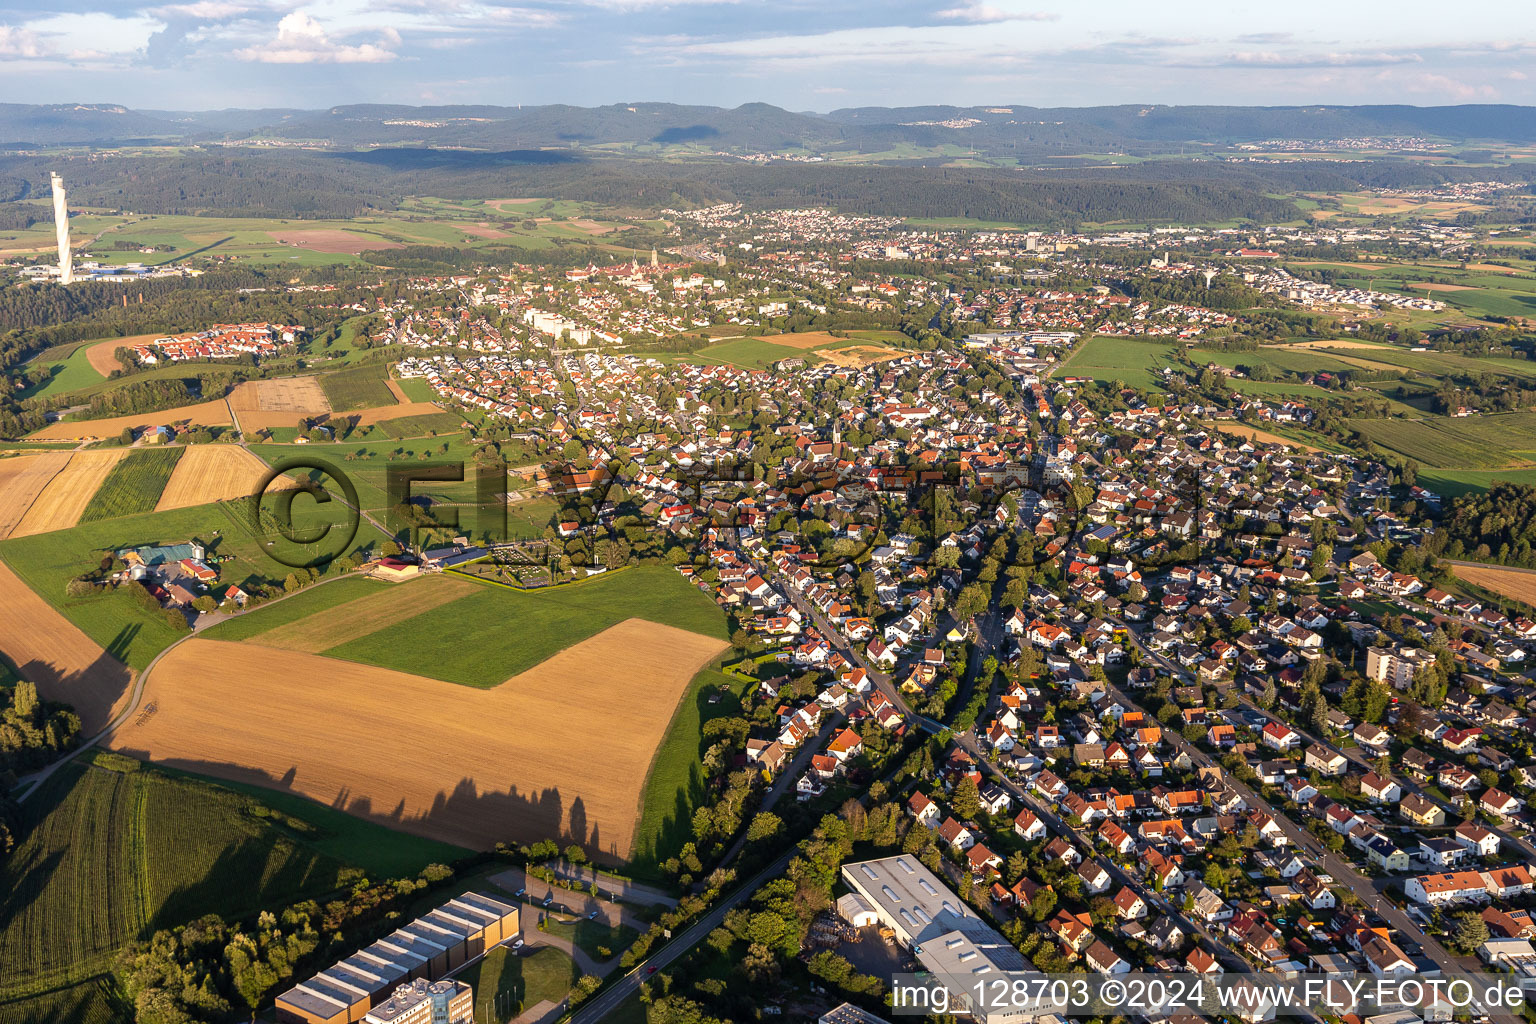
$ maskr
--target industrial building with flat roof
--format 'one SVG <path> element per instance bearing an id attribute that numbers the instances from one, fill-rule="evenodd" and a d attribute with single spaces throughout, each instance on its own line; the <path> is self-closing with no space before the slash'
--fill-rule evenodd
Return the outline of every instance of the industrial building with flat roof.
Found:
<path id="1" fill-rule="evenodd" d="M 950 990 L 956 1006 L 970 991 L 975 979 L 982 975 L 1035 970 L 1021 952 L 970 908 L 935 875 L 909 854 L 843 865 L 842 878 L 904 945 L 908 946 L 927 970 L 941 977 L 968 981 L 961 991 Z M 1039 1014 L 1011 1011 L 971 1014 L 975 1019 L 994 1024 L 1035 1019 Z"/>
<path id="2" fill-rule="evenodd" d="M 278 1019 L 286 1024 L 355 1024 L 394 995 L 403 984 L 436 981 L 500 943 L 520 936 L 519 907 L 483 894 L 467 892 L 281 994 L 276 1001 Z M 398 1015 L 382 1024 L 402 1024 Z M 403 1024 L 417 1024 L 415 1018 L 407 1018 Z"/>
<path id="3" fill-rule="evenodd" d="M 363 1018 L 363 1024 L 473 1024 L 474 1012 L 473 990 L 468 984 L 452 980 L 429 981 L 418 979 L 408 984 L 400 986 L 389 998 L 372 1008 Z"/>

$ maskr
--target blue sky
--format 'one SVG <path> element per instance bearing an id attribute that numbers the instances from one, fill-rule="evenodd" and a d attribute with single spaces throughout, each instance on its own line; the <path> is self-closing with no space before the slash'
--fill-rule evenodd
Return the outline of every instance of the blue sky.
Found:
<path id="1" fill-rule="evenodd" d="M 291 106 L 313 108 L 355 102 L 591 105 L 646 100 L 731 106 L 759 100 L 795 110 L 932 103 L 1073 106 L 1118 103 L 1306 104 L 1536 102 L 1536 5 L 1501 1 L 1292 0 L 1283 4 L 1216 4 L 1191 0 L 1060 2 L 1042 0 L 531 0 L 506 4 L 487 0 L 187 0 L 169 3 L 87 0 L 0 0 L 0 100 L 11 102 L 114 102 L 155 109 Z"/>

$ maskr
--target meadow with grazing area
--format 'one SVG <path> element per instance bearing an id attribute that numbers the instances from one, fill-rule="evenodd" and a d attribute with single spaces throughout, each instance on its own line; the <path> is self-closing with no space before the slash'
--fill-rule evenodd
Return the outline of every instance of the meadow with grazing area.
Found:
<path id="1" fill-rule="evenodd" d="M 70 453 L 66 451 L 46 451 L 7 455 L 0 459 L 0 540 L 8 537 L 25 516 L 32 504 L 50 482 L 70 461 Z"/>
<path id="2" fill-rule="evenodd" d="M 388 436 L 395 439 L 402 439 L 412 437 L 434 436 L 458 431 L 463 421 L 462 415 L 446 411 L 379 420 L 377 425 Z"/>
<path id="3" fill-rule="evenodd" d="M 629 619 L 487 690 L 457 687 L 424 677 L 301 653 L 200 637 L 167 652 L 146 680 L 145 702 L 154 701 L 157 713 L 123 725 L 108 741 L 114 750 L 201 773 L 291 791 L 384 825 L 471 848 L 554 836 L 583 843 L 593 854 L 620 861 L 630 853 L 646 773 L 690 678 L 726 645 L 721 639 Z M 573 758 L 571 750 L 601 750 L 602 757 Z"/>
<path id="4" fill-rule="evenodd" d="M 79 521 L 88 522 L 154 511 L 178 463 L 189 448 L 176 446 L 134 449 L 112 466 L 79 517 Z"/>
<path id="5" fill-rule="evenodd" d="M 1455 577 L 1536 608 L 1536 572 L 1525 570 L 1495 566 L 1473 566 L 1457 562 L 1452 566 Z"/>
<path id="6" fill-rule="evenodd" d="M 120 448 L 77 452 L 72 454 L 68 463 L 43 489 L 11 534 L 19 537 L 54 530 L 66 529 L 76 525 L 88 504 L 112 470 L 130 452 Z"/>

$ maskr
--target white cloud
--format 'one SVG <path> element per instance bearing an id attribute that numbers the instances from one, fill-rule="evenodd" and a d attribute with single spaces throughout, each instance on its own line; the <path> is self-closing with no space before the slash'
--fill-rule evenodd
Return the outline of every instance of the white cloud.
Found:
<path id="1" fill-rule="evenodd" d="M 936 17 L 942 19 L 973 24 L 992 24 L 1010 21 L 1058 21 L 1059 15 L 1047 12 L 1013 12 L 976 0 L 962 0 L 958 6 L 937 12 Z"/>
<path id="2" fill-rule="evenodd" d="M 34 59 L 48 56 L 48 51 L 36 33 L 24 27 L 20 28 L 6 25 L 0 25 L 0 58 L 9 59 Z"/>
<path id="3" fill-rule="evenodd" d="M 172 4 L 148 9 L 146 13 L 155 18 L 167 19 L 225 20 L 264 9 L 248 3 L 234 2 L 230 0 L 195 0 L 192 2 Z"/>
<path id="4" fill-rule="evenodd" d="M 278 24 L 278 36 L 269 44 L 237 50 L 234 55 L 241 60 L 275 64 L 380 63 L 395 60 L 398 54 L 384 46 L 368 43 L 349 45 L 333 41 L 319 22 L 308 14 L 296 11 L 285 16 Z M 391 28 L 381 32 L 382 41 L 389 45 L 399 45 L 400 35 Z"/>

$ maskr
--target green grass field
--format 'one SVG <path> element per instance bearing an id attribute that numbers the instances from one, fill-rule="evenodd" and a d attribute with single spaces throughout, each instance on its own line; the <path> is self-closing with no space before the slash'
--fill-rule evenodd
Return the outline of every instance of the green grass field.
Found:
<path id="1" fill-rule="evenodd" d="M 117 771 L 75 762 L 58 771 L 23 807 L 25 837 L 0 870 L 0 962 L 6 963 L 0 994 L 17 997 L 85 979 L 101 970 L 119 945 L 210 912 L 236 917 L 332 890 L 339 884 L 342 862 L 307 845 L 308 823 L 263 809 L 256 800 L 204 782 L 165 775 L 129 759 L 107 754 L 101 762 L 137 770 Z"/>
<path id="2" fill-rule="evenodd" d="M 28 366 L 47 366 L 50 376 L 41 386 L 21 392 L 21 398 L 47 397 L 88 387 L 102 382 L 105 378 L 90 365 L 86 351 L 90 343 L 81 342 L 49 349 L 30 360 Z"/>
<path id="3" fill-rule="evenodd" d="M 480 1021 L 505 1021 L 543 1000 L 558 1003 L 564 999 L 579 976 L 575 962 L 563 951 L 549 947 L 538 948 L 526 956 L 515 955 L 504 946 L 497 946 L 457 977 L 471 985 L 475 993 L 475 1020 Z"/>
<path id="4" fill-rule="evenodd" d="M 448 412 L 442 412 L 382 420 L 376 426 L 389 438 L 396 439 L 442 435 L 457 432 L 463 419 L 459 414 Z"/>
<path id="5" fill-rule="evenodd" d="M 602 962 L 618 954 L 633 944 L 639 933 L 629 926 L 621 924 L 613 926 L 601 921 L 579 918 L 572 921 L 550 921 L 546 923 L 546 932 L 568 940 L 595 960 Z M 609 951 L 605 956 L 601 951 L 605 948 Z"/>
<path id="6" fill-rule="evenodd" d="M 656 866 L 677 853 L 692 837 L 692 815 L 704 797 L 702 766 L 702 725 L 711 719 L 740 714 L 746 693 L 755 683 L 723 674 L 714 665 L 696 675 L 678 706 L 664 738 L 655 755 L 646 782 L 629 870 L 634 874 L 659 877 Z M 717 692 L 722 698 L 712 705 L 708 697 Z"/>
<path id="7" fill-rule="evenodd" d="M 185 452 L 185 447 L 175 446 L 167 448 L 145 448 L 131 451 L 112 468 L 81 515 L 80 522 L 85 523 L 153 511 L 177 463 Z"/>
<path id="8" fill-rule="evenodd" d="M 102 979 L 89 981 L 43 994 L 9 1002 L 0 1001 L 0 1024 L 130 1024 L 133 1018 L 132 1009 L 120 1006 L 114 997 L 111 982 Z"/>
<path id="9" fill-rule="evenodd" d="M 766 369 L 770 364 L 786 358 L 799 357 L 811 362 L 817 362 L 819 358 L 807 350 L 802 350 L 756 338 L 740 338 L 713 344 L 700 351 L 688 354 L 687 360 L 703 364 L 726 364 L 748 369 Z"/>
<path id="10" fill-rule="evenodd" d="M 144 612 L 125 591 L 114 591 L 85 598 L 67 598 L 64 587 L 68 580 L 94 567 L 104 552 L 142 544 L 173 543 L 197 538 L 214 555 L 234 555 L 220 566 L 220 582 L 248 586 L 264 581 L 280 583 L 292 569 L 267 556 L 265 547 L 248 530 L 244 502 L 232 504 L 210 505 L 79 524 L 74 528 L 0 542 L 0 556 L 34 590 L 118 659 L 139 670 L 181 634 L 171 630 L 161 615 Z M 364 520 L 351 550 L 377 545 L 384 538 Z M 337 501 L 322 508 L 339 516 L 345 511 Z M 295 523 L 307 523 L 296 502 Z M 293 555 L 299 550 L 281 543 L 279 550 Z"/>
<path id="11" fill-rule="evenodd" d="M 1170 363 L 1173 347 L 1166 341 L 1144 341 L 1122 338 L 1095 336 L 1080 345 L 1056 372 L 1055 377 L 1082 376 L 1108 381 L 1118 380 L 1129 386 L 1146 391 L 1161 391 L 1161 378 L 1153 372 Z"/>
<path id="12" fill-rule="evenodd" d="M 319 379 L 322 388 L 334 411 L 339 412 L 394 404 L 396 400 L 386 384 L 383 367 L 375 365 L 367 365 L 320 375 Z"/>
<path id="13" fill-rule="evenodd" d="M 1400 453 L 1428 467 L 1459 469 L 1496 469 L 1510 465 L 1514 459 L 1529 459 L 1536 446 L 1536 413 L 1512 413 L 1459 419 L 1432 417 L 1418 420 L 1392 419 L 1353 419 L 1348 423 L 1380 446 Z"/>
<path id="14" fill-rule="evenodd" d="M 724 619 L 710 599 L 666 567 L 643 566 L 573 584 L 523 594 L 486 583 L 465 596 L 364 637 L 326 650 L 326 655 L 477 687 L 490 687 L 627 618 L 636 617 L 725 639 Z M 268 610 L 257 610 L 236 630 L 247 639 L 283 623 L 265 618 Z"/>
<path id="15" fill-rule="evenodd" d="M 275 465 L 287 459 L 317 457 L 333 464 L 352 479 L 364 509 L 373 512 L 387 508 L 386 477 L 389 466 L 396 463 L 411 464 L 438 461 L 466 463 L 466 475 L 472 476 L 474 450 L 461 433 L 430 438 L 422 438 L 400 441 L 382 440 L 311 444 L 298 447 L 276 443 L 252 444 L 250 449 L 270 464 Z M 415 484 L 412 493 L 426 491 L 423 484 Z M 446 452 L 441 449 L 445 443 L 449 446 Z"/>
<path id="16" fill-rule="evenodd" d="M 397 379 L 397 384 L 410 400 L 414 402 L 427 402 L 436 400 L 437 396 L 427 380 L 421 377 Z"/>

